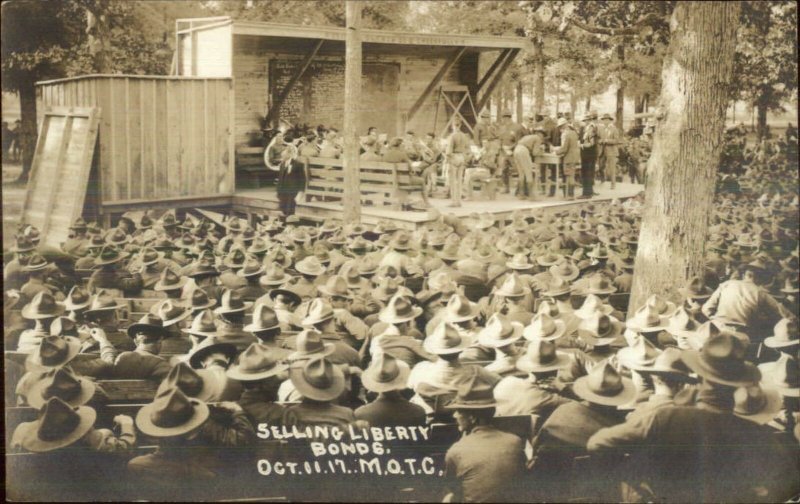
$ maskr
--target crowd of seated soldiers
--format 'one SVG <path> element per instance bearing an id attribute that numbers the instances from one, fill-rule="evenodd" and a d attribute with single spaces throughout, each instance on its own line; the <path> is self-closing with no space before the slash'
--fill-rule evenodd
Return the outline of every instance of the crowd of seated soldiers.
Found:
<path id="1" fill-rule="evenodd" d="M 127 474 L 147 483 L 232 478 L 213 456 L 199 456 L 185 447 L 204 446 L 232 450 L 254 444 L 260 425 L 366 427 L 456 424 L 461 436 L 445 453 L 441 496 L 463 501 L 564 500 L 570 491 L 563 475 L 575 470 L 575 461 L 587 456 L 616 476 L 603 484 L 607 500 L 633 499 L 774 501 L 795 495 L 800 411 L 798 368 L 798 203 L 796 176 L 788 170 L 768 180 L 741 178 L 741 192 L 718 194 L 710 224 L 705 271 L 692 278 L 674 299 L 655 294 L 626 314 L 633 277 L 643 199 L 587 204 L 563 211 L 517 211 L 505 222 L 483 213 L 460 219 L 446 215 L 418 230 L 406 231 L 387 221 L 371 227 L 332 221 L 309 226 L 296 217 L 243 220 L 231 215 L 220 222 L 179 212 L 123 218 L 110 230 L 78 218 L 60 249 L 44 245 L 35 227 L 21 226 L 5 259 L 4 300 L 7 399 L 38 411 L 33 420 L 19 424 L 7 441 L 9 451 L 45 455 L 76 446 L 124 459 Z M 151 382 L 156 392 L 133 413 L 116 415 L 104 426 L 98 419 L 114 400 L 103 385 L 119 379 Z M 494 426 L 497 417 L 533 415 L 537 424 L 526 440 Z M 157 446 L 144 453 L 135 449 L 146 438 Z M 129 300 L 150 300 L 138 314 Z"/>

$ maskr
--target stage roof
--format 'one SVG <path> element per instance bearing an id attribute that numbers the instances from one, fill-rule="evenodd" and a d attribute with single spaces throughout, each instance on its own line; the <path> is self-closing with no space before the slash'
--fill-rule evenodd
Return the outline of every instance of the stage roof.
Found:
<path id="1" fill-rule="evenodd" d="M 320 40 L 332 41 L 326 45 L 328 50 L 344 50 L 345 27 L 312 26 L 265 22 L 234 20 L 228 17 L 179 19 L 176 24 L 179 35 L 187 33 L 226 26 L 231 26 L 233 35 L 260 37 L 267 37 L 273 39 L 269 44 L 284 49 L 296 47 L 299 52 L 306 50 L 309 40 Z M 408 52 L 407 46 L 416 46 L 420 49 L 438 47 L 464 47 L 477 52 L 510 49 L 519 49 L 524 50 L 532 48 L 531 42 L 525 38 L 512 36 L 494 36 L 443 34 L 431 34 L 369 29 L 361 29 L 362 42 L 366 51 L 373 49 L 377 52 Z"/>

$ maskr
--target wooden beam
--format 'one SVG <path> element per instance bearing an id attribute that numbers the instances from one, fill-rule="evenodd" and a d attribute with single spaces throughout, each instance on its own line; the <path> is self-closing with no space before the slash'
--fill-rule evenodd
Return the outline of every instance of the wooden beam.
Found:
<path id="1" fill-rule="evenodd" d="M 358 130 L 359 114 L 361 107 L 362 52 L 361 29 L 362 7 L 361 1 L 347 0 L 345 3 L 346 15 L 345 70 L 344 118 L 343 127 L 344 142 L 343 162 L 343 219 L 346 224 L 360 222 L 361 214 L 361 202 L 359 185 L 360 181 L 360 160 Z"/>
<path id="2" fill-rule="evenodd" d="M 466 51 L 466 47 L 461 47 L 453 52 L 439 71 L 410 109 L 408 113 L 408 121 L 411 121 L 422 105 L 432 92 L 441 82 L 447 73 Z"/>
<path id="3" fill-rule="evenodd" d="M 512 49 L 492 79 L 483 95 L 478 100 L 476 107 L 477 110 L 482 110 L 494 90 L 509 67 L 520 51 L 519 49 Z"/>
<path id="4" fill-rule="evenodd" d="M 271 121 L 277 113 L 280 107 L 297 82 L 305 73 L 309 67 L 313 59 L 318 53 L 324 42 L 321 38 L 317 42 L 311 52 L 306 57 L 301 65 L 284 88 L 279 96 L 274 102 L 272 106 L 269 110 L 265 122 L 266 124 L 270 124 Z"/>
<path id="5" fill-rule="evenodd" d="M 493 73 L 500 65 L 508 55 L 511 49 L 504 49 L 492 64 L 478 83 L 477 88 L 475 92 L 476 95 L 479 94 L 482 89 Z"/>

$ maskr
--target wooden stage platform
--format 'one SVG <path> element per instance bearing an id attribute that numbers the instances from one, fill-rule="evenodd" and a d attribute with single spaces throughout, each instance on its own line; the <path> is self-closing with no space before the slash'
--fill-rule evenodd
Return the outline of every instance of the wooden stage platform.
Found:
<path id="1" fill-rule="evenodd" d="M 506 218 L 515 210 L 539 208 L 556 211 L 590 202 L 605 201 L 613 199 L 627 199 L 635 196 L 645 189 L 643 185 L 627 183 L 617 183 L 616 188 L 612 191 L 607 183 L 595 185 L 595 191 L 600 194 L 589 200 L 577 200 L 567 201 L 557 197 L 551 198 L 540 195 L 536 201 L 520 200 L 512 195 L 498 194 L 496 199 L 492 201 L 483 199 L 479 194 L 473 201 L 463 201 L 460 208 L 449 208 L 450 200 L 433 198 L 429 201 L 434 209 L 441 215 L 453 214 L 459 217 L 465 217 L 473 213 L 487 212 L 499 219 Z M 232 210 L 247 213 L 261 214 L 278 212 L 277 196 L 274 186 L 257 189 L 237 190 L 232 199 Z M 415 229 L 436 217 L 436 212 L 424 211 L 399 211 L 375 207 L 363 206 L 362 211 L 362 222 L 366 224 L 374 224 L 381 220 L 388 219 L 404 229 Z M 341 219 L 343 214 L 341 204 L 314 201 L 298 204 L 296 214 L 303 219 L 319 221 L 330 218 Z"/>

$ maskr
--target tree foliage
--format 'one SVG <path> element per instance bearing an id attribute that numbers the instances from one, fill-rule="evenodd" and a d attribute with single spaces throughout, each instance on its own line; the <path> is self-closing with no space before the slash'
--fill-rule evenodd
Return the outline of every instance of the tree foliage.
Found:
<path id="1" fill-rule="evenodd" d="M 2 7 L 2 63 L 2 89 L 8 91 L 18 91 L 21 86 L 31 85 L 38 80 L 62 76 L 63 66 L 71 49 L 72 42 L 77 34 L 76 26 L 70 24 L 64 10 L 65 5 L 58 3 L 49 4 L 35 0 L 20 0 L 16 2 L 5 2 Z"/>
<path id="2" fill-rule="evenodd" d="M 797 87 L 797 4 L 793 2 L 773 1 L 749 1 L 742 4 L 740 29 L 738 33 L 735 60 L 735 73 L 737 77 L 732 88 L 732 98 L 744 100 L 750 103 L 757 103 L 760 99 L 767 110 L 778 111 L 783 110 L 784 103 L 796 95 Z"/>
<path id="3" fill-rule="evenodd" d="M 265 21 L 306 25 L 345 27 L 345 5 L 344 0 L 309 1 L 301 0 L 274 1 L 262 2 L 230 0 L 203 2 L 212 15 L 226 15 L 242 20 Z M 362 22 L 365 28 L 401 29 L 405 27 L 405 21 L 412 4 L 406 0 L 390 0 L 386 1 L 363 1 Z"/>

